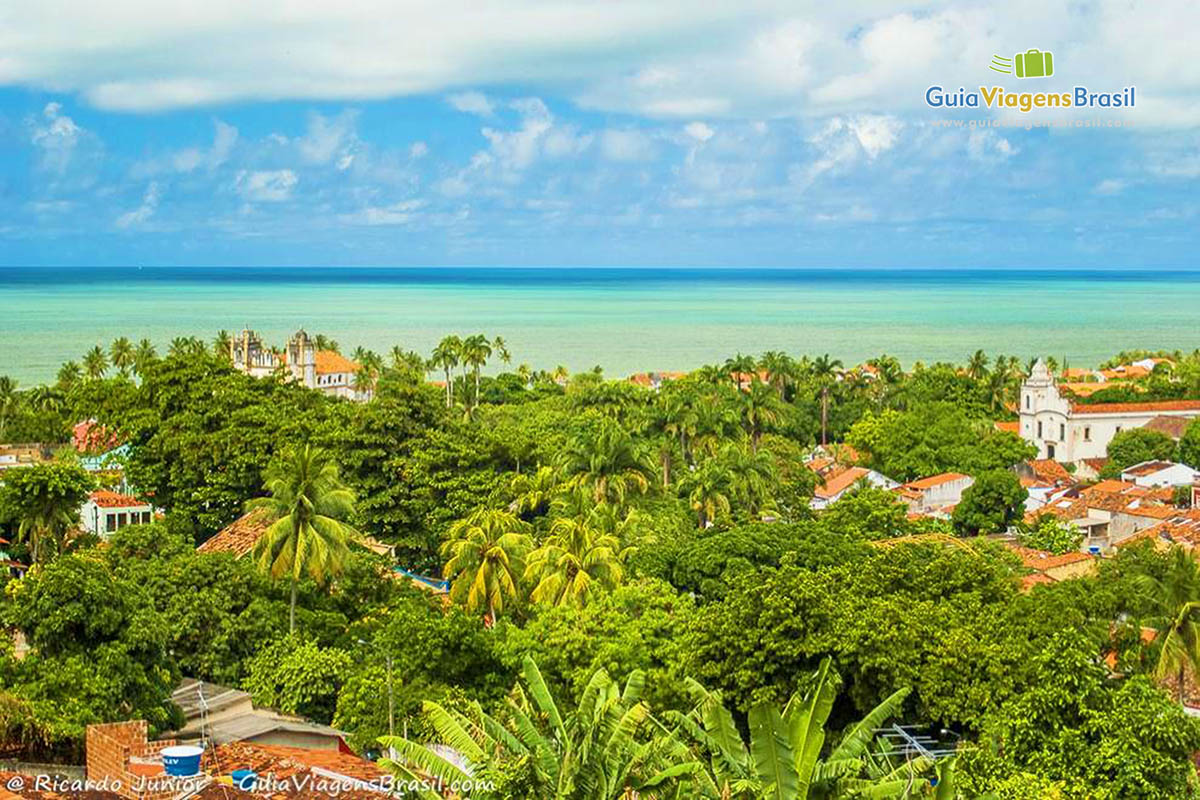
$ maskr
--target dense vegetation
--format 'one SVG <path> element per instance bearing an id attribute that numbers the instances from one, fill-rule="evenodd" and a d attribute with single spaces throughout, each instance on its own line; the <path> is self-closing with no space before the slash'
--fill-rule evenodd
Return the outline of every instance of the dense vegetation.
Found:
<path id="1" fill-rule="evenodd" d="M 391 359 L 355 353 L 375 397 L 364 405 L 335 400 L 278 378 L 252 379 L 231 369 L 222 344 L 177 339 L 166 357 L 126 342 L 65 366 L 56 385 L 0 395 L 0 418 L 7 440 L 67 441 L 70 423 L 91 417 L 129 445 L 124 468 L 129 481 L 167 513 L 152 525 L 126 527 L 104 544 L 69 534 L 64 516 L 94 484 L 68 453 L 0 486 L 0 517 L 14 556 L 36 564 L 23 579 L 4 578 L 0 622 L 32 647 L 22 659 L 0 638 L 0 751 L 25 757 L 79 759 L 87 723 L 143 717 L 159 732 L 180 722 L 167 697 L 181 675 L 244 687 L 259 703 L 344 728 L 356 748 L 377 754 L 391 728 L 398 770 L 442 771 L 424 744 L 444 741 L 471 753 L 499 797 L 664 797 L 761 798 L 922 796 L 939 773 L 938 798 L 1177 798 L 1197 796 L 1190 755 L 1200 748 L 1200 727 L 1184 714 L 1173 692 L 1200 662 L 1200 581 L 1192 559 L 1133 547 L 1104 564 L 1098 576 L 1020 591 L 1021 566 L 1006 549 L 982 537 L 1018 520 L 1024 490 L 1009 468 L 1032 455 L 1030 447 L 992 424 L 1008 416 L 1023 372 L 1016 358 L 975 356 L 963 367 L 919 364 L 906 374 L 887 356 L 850 371 L 834 360 L 740 355 L 652 391 L 593 372 L 569 377 L 521 367 L 494 377 L 481 374 L 489 358 L 508 356 L 501 342 L 481 336 L 443 341 L 430 363 L 447 385 L 427 385 L 421 360 L 398 348 Z M 978 479 L 949 524 L 910 519 L 891 492 L 860 486 L 817 515 L 808 507 L 817 479 L 802 459 L 821 440 L 900 480 L 956 469 Z M 885 720 L 922 726 L 960 754 L 943 765 L 899 763 L 869 732 Z M 252 506 L 271 516 L 272 528 L 247 559 L 194 550 Z M 354 544 L 364 534 L 394 546 L 399 565 L 450 580 L 450 604 L 393 576 L 391 562 Z M 1022 530 L 1025 543 L 1065 552 L 1072 533 L 1041 520 Z M 1114 457 L 1143 448 L 1125 437 Z M 1200 439 L 1193 425 L 1178 452 Z"/>

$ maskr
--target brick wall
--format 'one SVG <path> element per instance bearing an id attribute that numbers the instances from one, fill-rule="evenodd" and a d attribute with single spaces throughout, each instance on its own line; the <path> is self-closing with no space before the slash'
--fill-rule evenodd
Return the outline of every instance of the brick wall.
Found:
<path id="1" fill-rule="evenodd" d="M 141 788 L 146 780 L 129 770 L 130 757 L 143 758 L 155 756 L 164 748 L 176 744 L 175 740 L 147 741 L 149 725 L 143 720 L 88 726 L 86 734 L 86 747 L 87 779 L 94 782 L 106 781 L 112 789 L 122 796 L 134 800 L 168 800 L 176 795 L 176 791 L 164 788 L 155 791 Z"/>

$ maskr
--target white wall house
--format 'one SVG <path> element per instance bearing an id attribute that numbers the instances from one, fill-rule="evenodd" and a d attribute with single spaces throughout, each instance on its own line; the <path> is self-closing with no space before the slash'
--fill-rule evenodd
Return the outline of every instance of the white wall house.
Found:
<path id="1" fill-rule="evenodd" d="M 153 506 L 131 496 L 115 492 L 103 490 L 92 492 L 80 511 L 81 528 L 88 533 L 96 535 L 105 540 L 118 530 L 129 525 L 148 524 L 153 520 L 154 510 Z"/>
<path id="2" fill-rule="evenodd" d="M 852 489 L 861 481 L 876 487 L 890 490 L 896 488 L 899 483 L 876 471 L 861 467 L 851 467 L 826 479 L 824 483 L 817 487 L 809 504 L 813 509 L 820 510 L 835 502 Z"/>
<path id="3" fill-rule="evenodd" d="M 1200 400 L 1181 400 L 1139 403 L 1077 404 L 1060 394 L 1053 378 L 1044 363 L 1040 359 L 1020 389 L 1020 436 L 1038 447 L 1038 457 L 1071 463 L 1090 458 L 1106 457 L 1108 444 L 1117 433 L 1142 426 L 1157 416 L 1193 418 L 1200 416 Z"/>
<path id="4" fill-rule="evenodd" d="M 1123 472 L 1121 476 L 1122 480 L 1146 487 L 1166 487 L 1187 486 L 1191 485 L 1200 478 L 1200 472 L 1186 465 L 1167 461 L 1148 461 L 1130 467 Z"/>
<path id="5" fill-rule="evenodd" d="M 897 493 L 908 505 L 911 513 L 923 514 L 957 504 L 961 501 L 963 492 L 975 482 L 973 477 L 959 473 L 943 473 L 907 483 L 897 489 Z"/>

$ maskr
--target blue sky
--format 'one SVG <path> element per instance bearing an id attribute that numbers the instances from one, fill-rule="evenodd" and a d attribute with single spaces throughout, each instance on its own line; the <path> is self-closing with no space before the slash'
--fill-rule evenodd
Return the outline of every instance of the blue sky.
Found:
<path id="1" fill-rule="evenodd" d="M 1047 10 L 1044 3 L 859 3 L 849 10 L 796 2 L 684 3 L 413 2 L 273 3 L 90 3 L 54 0 L 0 19 L 0 264 L 86 264 L 474 265 L 1049 266 L 1196 267 L 1200 229 L 1200 65 L 1191 52 L 1200 16 L 1197 3 L 1092 3 Z M 1111 90 L 1137 85 L 1136 108 L 1064 112 L 940 111 L 924 105 L 930 84 L 1032 91 Z M 1030 48 L 1054 50 L 1056 76 L 1026 82 L 987 71 L 989 58 Z M 939 120 L 1009 123 L 1116 119 L 1121 128 L 942 127 Z"/>

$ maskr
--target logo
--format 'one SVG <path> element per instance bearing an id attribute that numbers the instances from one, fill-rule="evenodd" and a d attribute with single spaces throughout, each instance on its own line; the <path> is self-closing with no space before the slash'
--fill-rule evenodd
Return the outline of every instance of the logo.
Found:
<path id="1" fill-rule="evenodd" d="M 989 68 L 997 72 L 1008 74 L 1014 74 L 1018 78 L 1051 77 L 1054 73 L 1054 64 L 1052 52 L 1046 51 L 1041 51 L 1037 49 L 1030 49 L 1023 53 L 1018 53 L 1011 58 L 993 55 Z"/>
<path id="2" fill-rule="evenodd" d="M 975 91 L 960 85 L 957 90 L 938 85 L 929 86 L 925 93 L 926 105 L 933 108 L 985 108 L 997 110 L 1011 109 L 1022 114 L 1054 109 L 1134 108 L 1136 100 L 1136 87 L 1130 86 L 1102 91 L 1092 91 L 1090 87 L 1077 84 L 1073 86 L 1053 88 L 1049 91 L 1008 91 L 1003 85 L 980 86 Z M 991 71 L 1013 76 L 1018 79 L 1049 78 L 1055 75 L 1054 58 L 1052 52 L 1032 48 L 1009 57 L 993 55 L 988 67 Z"/>

